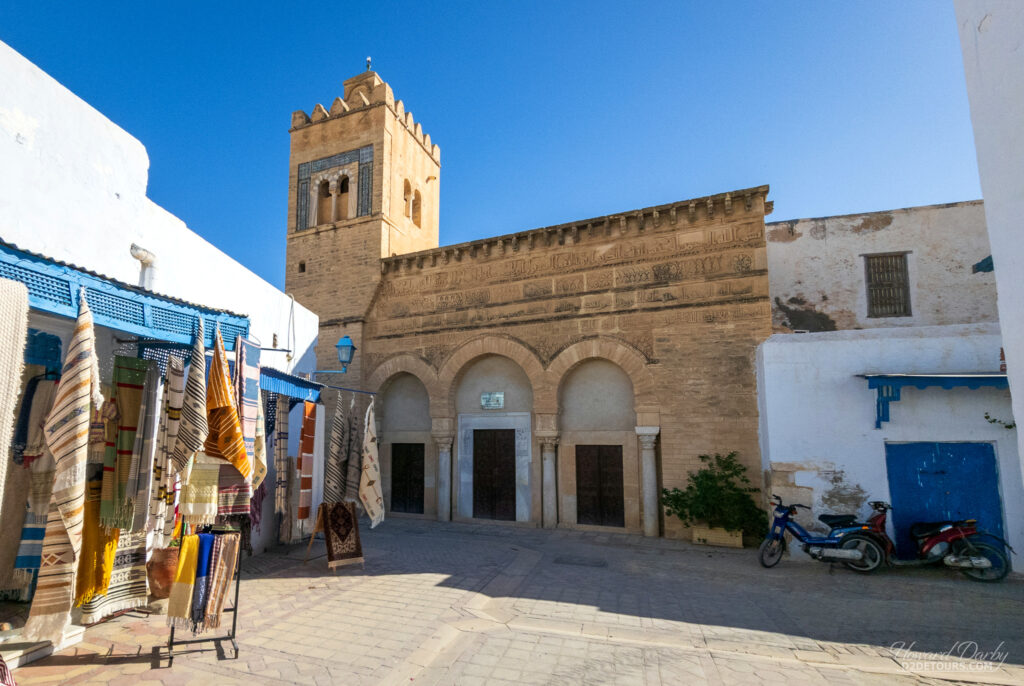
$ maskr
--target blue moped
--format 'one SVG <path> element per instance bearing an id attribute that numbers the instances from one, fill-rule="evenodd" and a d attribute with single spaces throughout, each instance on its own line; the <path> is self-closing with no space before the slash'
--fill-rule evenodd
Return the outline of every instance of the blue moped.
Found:
<path id="1" fill-rule="evenodd" d="M 786 505 L 776 494 L 774 509 L 774 519 L 770 530 L 759 549 L 760 563 L 765 567 L 773 567 L 781 560 L 786 548 L 785 535 L 787 531 L 802 544 L 803 551 L 818 561 L 843 563 L 852 570 L 863 573 L 873 572 L 887 559 L 883 548 L 871 533 L 868 525 L 856 522 L 856 515 L 820 515 L 818 519 L 831 528 L 829 534 L 825 537 L 812 535 L 793 519 L 797 512 L 797 508 L 811 509 L 805 505 Z"/>

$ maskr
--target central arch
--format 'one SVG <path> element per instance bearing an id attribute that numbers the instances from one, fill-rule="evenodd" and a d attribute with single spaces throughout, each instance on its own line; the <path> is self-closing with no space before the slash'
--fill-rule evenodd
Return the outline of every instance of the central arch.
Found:
<path id="1" fill-rule="evenodd" d="M 542 380 L 543 370 L 535 355 L 515 339 L 496 336 L 487 336 L 469 341 L 454 352 L 442 367 L 439 375 L 446 394 L 439 404 L 448 408 L 455 427 L 453 451 L 453 511 L 456 519 L 477 520 L 536 521 L 539 508 L 539 466 L 534 463 L 533 428 L 535 381 Z"/>

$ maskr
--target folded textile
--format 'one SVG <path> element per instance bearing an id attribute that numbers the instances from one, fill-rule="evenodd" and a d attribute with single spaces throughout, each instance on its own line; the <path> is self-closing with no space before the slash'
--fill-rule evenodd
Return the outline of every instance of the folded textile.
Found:
<path id="1" fill-rule="evenodd" d="M 276 405 L 276 425 L 274 443 L 275 493 L 275 513 L 283 515 L 288 514 L 288 494 L 290 467 L 288 455 L 289 427 L 289 402 L 287 396 L 277 395 L 270 398 Z"/>
<path id="2" fill-rule="evenodd" d="M 297 516 L 298 520 L 308 520 L 311 514 L 312 496 L 312 484 L 317 404 L 310 401 L 304 401 L 303 421 L 298 462 L 298 470 L 300 474 L 299 497 Z"/>
<path id="3" fill-rule="evenodd" d="M 53 457 L 47 454 L 31 463 L 28 469 L 29 475 L 29 485 L 21 532 L 14 565 L 16 578 L 22 582 L 40 568 L 43 541 L 55 474 L 55 463 Z M 23 576 L 18 576 L 19 570 Z"/>
<path id="4" fill-rule="evenodd" d="M 251 478 L 252 471 L 246 451 L 241 427 L 231 387 L 225 350 L 219 329 L 215 336 L 213 357 L 210 367 L 206 406 L 209 429 L 205 444 L 205 452 L 209 457 L 222 459 L 232 465 L 246 478 Z"/>
<path id="5" fill-rule="evenodd" d="M 103 464 L 88 464 L 86 469 L 87 476 L 83 523 L 82 544 L 76 580 L 75 606 L 79 606 L 107 592 L 114 565 L 115 554 L 120 536 L 120 529 L 107 529 L 100 524 L 100 497 L 102 485 Z"/>
<path id="6" fill-rule="evenodd" d="M 355 508 L 355 503 L 349 502 L 321 503 L 318 516 L 321 520 L 323 527 L 328 560 L 328 569 L 351 564 L 364 562 L 358 528 L 358 521 Z"/>
<path id="7" fill-rule="evenodd" d="M 0 279 L 0 444 L 3 448 L 5 458 L 7 449 L 11 446 L 15 425 L 15 412 L 22 393 L 22 374 L 24 366 L 24 354 L 28 333 L 28 316 L 29 308 L 27 287 L 22 282 L 5 279 Z M 4 459 L 0 461 L 0 495 L 3 495 L 7 474 L 12 466 L 11 459 Z"/>
<path id="8" fill-rule="evenodd" d="M 216 569 L 221 553 L 223 538 L 221 535 L 214 535 L 207 573 L 202 607 L 197 609 L 194 604 L 193 611 L 194 631 L 198 633 L 206 628 L 207 612 L 215 575 L 214 570 Z M 198 578 L 198 568 L 197 570 L 197 580 Z"/>
<path id="9" fill-rule="evenodd" d="M 339 396 L 336 405 L 332 420 L 331 430 L 325 456 L 324 479 L 324 502 L 329 503 L 342 502 L 344 499 L 351 434 L 347 414 L 344 407 L 344 399 Z"/>
<path id="10" fill-rule="evenodd" d="M 254 488 L 265 477 L 266 469 L 265 463 L 257 465 L 256 458 L 256 441 L 260 400 L 259 380 L 260 376 L 260 346 L 239 336 L 236 340 L 235 387 L 236 405 L 243 436 L 243 440 L 251 471 L 249 478 Z M 262 472 L 257 479 L 257 470 Z"/>
<path id="11" fill-rule="evenodd" d="M 129 532 L 121 530 L 117 543 L 108 585 L 105 593 L 94 597 L 89 601 L 82 604 L 82 624 L 92 624 L 119 612 L 148 605 L 148 583 L 146 567 L 146 531 Z"/>
<path id="12" fill-rule="evenodd" d="M 174 491 L 171 455 L 179 430 L 184 389 L 184 364 L 178 357 L 170 356 L 167 365 L 164 396 L 156 452 L 154 458 L 148 529 L 153 532 L 152 544 L 154 548 L 162 548 L 170 542 L 164 538 L 169 514 L 173 520 Z"/>
<path id="13" fill-rule="evenodd" d="M 184 521 L 194 526 L 213 524 L 217 516 L 218 504 L 218 487 L 220 468 L 224 464 L 222 460 L 210 458 L 203 452 L 197 452 L 194 457 L 188 475 L 188 480 L 182 487 L 179 503 L 179 514 Z"/>
<path id="14" fill-rule="evenodd" d="M 57 387 L 56 380 L 40 380 L 33 395 L 27 426 L 27 440 L 22 456 L 22 464 L 31 465 L 33 461 L 41 458 L 48 453 L 44 428 L 45 421 L 53 405 Z"/>
<path id="15" fill-rule="evenodd" d="M 267 487 L 265 480 L 254 492 L 250 504 L 250 520 L 252 530 L 259 532 L 261 529 L 262 515 L 262 509 L 266 495 Z"/>
<path id="16" fill-rule="evenodd" d="M 218 536 L 218 549 L 216 557 L 212 564 L 205 614 L 204 628 L 208 629 L 220 627 L 225 600 L 234 578 L 239 555 L 240 538 L 238 533 L 226 533 Z"/>
<path id="17" fill-rule="evenodd" d="M 198 630 L 203 624 L 205 617 L 206 603 L 208 596 L 207 578 L 210 571 L 210 565 L 216 536 L 212 534 L 198 534 L 199 539 L 194 588 L 192 596 L 191 622 L 190 624 L 194 631 Z"/>
<path id="18" fill-rule="evenodd" d="M 384 519 L 384 510 L 380 479 L 377 439 L 376 434 L 373 402 L 371 402 L 365 414 L 362 457 L 362 474 L 360 479 L 359 496 L 364 510 L 371 519 L 371 530 Z"/>
<path id="19" fill-rule="evenodd" d="M 101 505 L 101 523 L 108 528 L 130 528 L 132 524 L 133 507 L 128 490 L 129 477 L 132 470 L 136 434 L 139 428 L 142 406 L 149 361 L 131 357 L 115 356 L 113 376 L 114 393 L 119 417 L 113 446 L 107 445 L 105 449 Z"/>
<path id="20" fill-rule="evenodd" d="M 217 514 L 221 516 L 239 515 L 243 514 L 248 516 L 251 510 L 252 484 L 243 477 L 234 466 L 221 463 L 219 467 L 218 488 L 218 503 Z"/>
<path id="21" fill-rule="evenodd" d="M 127 489 L 127 502 L 131 510 L 131 520 L 129 528 L 133 531 L 145 531 L 149 514 L 152 484 L 152 475 L 161 415 L 163 386 L 158 364 L 149 359 L 138 428 L 133 446 L 132 460 Z"/>
<path id="22" fill-rule="evenodd" d="M 46 444 L 56 463 L 55 480 L 43 543 L 42 560 L 35 594 L 23 635 L 30 640 L 49 640 L 57 644 L 68 620 L 74 596 L 76 564 L 81 547 L 90 415 L 91 407 L 102 404 L 92 316 L 83 288 L 79 296 L 79 316 L 66 354 L 54 404 L 45 423 Z"/>
<path id="23" fill-rule="evenodd" d="M 192 599 L 195 582 L 199 548 L 199 536 L 194 534 L 183 537 L 179 551 L 177 568 L 171 588 L 167 607 L 168 625 L 183 629 L 190 625 L 192 613 Z"/>
<path id="24" fill-rule="evenodd" d="M 352 394 L 350 401 L 348 413 L 348 457 L 345 462 L 346 466 L 343 501 L 360 502 L 359 492 L 362 473 L 363 429 L 364 414 L 360 409 L 361 405 L 357 401 L 356 394 Z"/>
<path id="25" fill-rule="evenodd" d="M 13 462 L 18 465 L 23 465 L 24 452 L 27 445 L 29 421 L 33 400 L 38 385 L 43 379 L 39 377 L 33 377 L 28 382 L 21 395 L 21 401 L 16 419 L 14 433 L 11 444 L 11 454 Z"/>
<path id="26" fill-rule="evenodd" d="M 192 349 L 182 403 L 181 416 L 177 438 L 171 454 L 171 461 L 176 472 L 182 473 L 191 458 L 203 447 L 208 435 L 205 347 L 202 318 L 198 322 L 198 329 Z"/>
<path id="27" fill-rule="evenodd" d="M 0 686 L 16 686 L 16 683 L 12 673 L 0 654 Z"/>
<path id="28" fill-rule="evenodd" d="M 253 466 L 253 474 L 252 481 L 254 491 L 264 482 L 268 472 L 267 462 L 266 429 L 264 406 L 262 395 L 257 385 L 257 411 L 254 443 Z"/>

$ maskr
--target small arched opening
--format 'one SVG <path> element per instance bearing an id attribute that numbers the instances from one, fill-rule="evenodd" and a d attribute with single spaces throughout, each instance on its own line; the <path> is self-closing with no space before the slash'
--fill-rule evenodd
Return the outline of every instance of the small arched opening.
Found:
<path id="1" fill-rule="evenodd" d="M 330 187 L 329 182 L 325 180 L 318 185 L 317 210 L 317 225 L 325 224 L 332 221 L 331 215 L 332 209 Z"/>
<path id="2" fill-rule="evenodd" d="M 412 204 L 412 189 L 409 180 L 404 180 L 403 203 L 403 213 L 406 218 L 411 218 Z"/>
<path id="3" fill-rule="evenodd" d="M 350 198 L 349 189 L 350 185 L 348 176 L 342 176 L 339 181 L 338 189 L 336 220 L 346 220 L 349 216 L 349 206 Z"/>

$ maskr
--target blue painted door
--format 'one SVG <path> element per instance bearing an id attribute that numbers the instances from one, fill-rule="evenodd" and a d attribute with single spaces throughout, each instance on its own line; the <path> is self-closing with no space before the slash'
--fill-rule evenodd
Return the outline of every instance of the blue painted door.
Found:
<path id="1" fill-rule="evenodd" d="M 997 469 L 993 446 L 988 443 L 886 443 L 886 461 L 897 550 L 899 558 L 911 559 L 917 556 L 916 545 L 909 534 L 910 526 L 916 522 L 977 518 L 979 528 L 1003 536 L 1002 504 L 999 494 Z"/>

